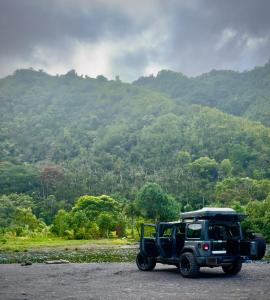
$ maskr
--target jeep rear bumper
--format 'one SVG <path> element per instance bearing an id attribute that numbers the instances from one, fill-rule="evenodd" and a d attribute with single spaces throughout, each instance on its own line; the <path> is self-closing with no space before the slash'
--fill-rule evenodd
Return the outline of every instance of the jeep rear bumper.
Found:
<path id="1" fill-rule="evenodd" d="M 197 256 L 196 259 L 197 264 L 202 267 L 204 266 L 213 267 L 218 266 L 222 266 L 229 265 L 242 258 L 239 256 L 213 256 L 203 257 Z"/>

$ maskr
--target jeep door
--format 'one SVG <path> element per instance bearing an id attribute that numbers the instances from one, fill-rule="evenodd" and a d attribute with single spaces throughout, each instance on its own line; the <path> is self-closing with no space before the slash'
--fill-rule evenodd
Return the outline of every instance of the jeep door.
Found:
<path id="1" fill-rule="evenodd" d="M 176 239 L 176 235 L 178 235 L 179 231 L 179 224 L 177 223 L 161 223 L 158 225 L 157 234 L 157 246 L 161 257 L 168 258 L 172 258 L 176 256 L 177 254 L 177 246 L 179 246 L 181 242 L 181 241 Z M 184 244 L 184 237 L 183 239 L 182 238 Z"/>
<path id="2" fill-rule="evenodd" d="M 141 224 L 141 229 L 140 248 L 141 252 L 145 255 L 149 257 L 156 257 L 160 254 L 159 253 L 156 246 L 156 226 L 153 224 Z"/>

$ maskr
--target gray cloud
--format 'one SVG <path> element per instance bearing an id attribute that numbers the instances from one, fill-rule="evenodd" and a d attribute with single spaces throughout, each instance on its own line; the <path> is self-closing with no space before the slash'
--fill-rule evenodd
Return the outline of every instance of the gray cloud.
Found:
<path id="1" fill-rule="evenodd" d="M 270 20 L 268 16 L 270 9 L 270 2 L 266 0 L 251 1 L 249 0 L 239 0 L 235 1 L 231 0 L 223 1 L 207 0 L 209 1 L 192 1 L 193 5 L 189 6 L 184 6 L 177 1 L 174 1 L 174 9 L 170 18 L 170 27 L 172 30 L 168 42 L 171 56 L 177 57 L 174 62 L 168 62 L 170 67 L 176 69 L 181 69 L 186 73 L 192 75 L 207 71 L 213 68 L 230 68 L 242 70 L 246 68 L 250 68 L 258 64 L 264 63 L 269 59 L 270 49 Z"/>
<path id="2" fill-rule="evenodd" d="M 212 69 L 229 68 L 237 70 L 249 69 L 268 60 L 270 55 L 270 2 L 266 0 L 191 0 L 187 1 L 171 0 L 166 1 L 158 0 L 131 1 L 119 0 L 79 0 L 75 1 L 69 0 L 0 0 L 0 76 L 4 76 L 21 67 L 27 67 L 42 68 L 50 73 L 64 72 L 72 68 L 76 68 L 79 72 L 93 76 L 102 73 L 107 76 L 112 77 L 118 74 L 124 80 L 134 80 L 138 76 L 157 71 L 160 68 L 174 69 L 193 76 Z"/>
<path id="3" fill-rule="evenodd" d="M 0 54 L 5 55 L 12 53 L 21 55 L 27 53 L 37 45 L 49 45 L 52 47 L 57 47 L 63 43 L 65 46 L 66 40 L 88 40 L 95 42 L 107 35 L 124 36 L 131 33 L 135 30 L 131 21 L 123 14 L 118 13 L 104 6 L 98 6 L 96 2 L 90 1 L 90 5 L 87 10 L 73 2 L 73 8 L 70 1 L 61 1 L 9 0 L 2 0 L 0 6 L 0 35 L 1 41 Z"/>

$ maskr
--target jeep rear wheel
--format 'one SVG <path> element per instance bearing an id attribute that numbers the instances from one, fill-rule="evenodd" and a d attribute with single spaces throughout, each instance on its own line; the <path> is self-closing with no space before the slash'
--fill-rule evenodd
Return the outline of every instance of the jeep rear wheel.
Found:
<path id="1" fill-rule="evenodd" d="M 192 254 L 194 253 L 184 252 L 180 257 L 179 269 L 182 276 L 185 277 L 196 277 L 200 274 L 199 273 L 200 268 L 195 259 L 195 256 Z"/>
<path id="2" fill-rule="evenodd" d="M 236 262 L 228 266 L 222 266 L 223 271 L 227 274 L 231 275 L 235 275 L 239 273 L 240 272 L 242 267 L 242 263 L 239 261 Z"/>
<path id="3" fill-rule="evenodd" d="M 150 271 L 154 269 L 156 265 L 156 259 L 151 257 L 146 256 L 140 253 L 137 255 L 136 262 L 137 266 L 140 270 L 145 271 Z"/>

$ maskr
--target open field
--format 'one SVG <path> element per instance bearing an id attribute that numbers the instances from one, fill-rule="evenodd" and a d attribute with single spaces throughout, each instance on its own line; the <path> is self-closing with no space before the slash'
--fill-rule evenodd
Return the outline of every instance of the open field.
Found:
<path id="1" fill-rule="evenodd" d="M 56 265 L 34 264 L 31 266 L 23 267 L 19 265 L 0 265 L 0 299 L 10 300 L 35 299 L 135 299 L 255 299 L 269 299 L 270 287 L 268 283 L 270 280 L 270 264 L 244 264 L 241 272 L 236 276 L 231 277 L 224 274 L 220 268 L 209 269 L 209 268 L 202 269 L 201 277 L 197 279 L 185 279 L 180 275 L 175 267 L 164 266 L 159 264 L 153 272 L 143 272 L 139 271 L 134 263 L 93 263 L 89 264 L 74 264 Z"/>

